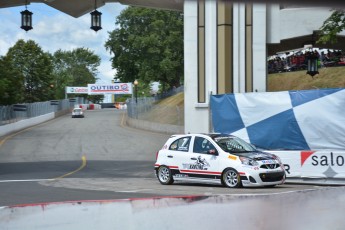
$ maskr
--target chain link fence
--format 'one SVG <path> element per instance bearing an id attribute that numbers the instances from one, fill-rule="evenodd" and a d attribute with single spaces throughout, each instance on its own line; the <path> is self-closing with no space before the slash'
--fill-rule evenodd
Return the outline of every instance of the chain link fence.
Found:
<path id="1" fill-rule="evenodd" d="M 82 104 L 84 102 L 84 98 L 79 98 L 57 100 L 43 102 L 29 103 L 18 104 L 6 106 L 0 106 L 0 126 L 16 122 L 20 120 L 27 119 L 35 117 L 54 112 L 57 113 L 68 110 L 68 111 L 78 104 Z"/>
<path id="2" fill-rule="evenodd" d="M 157 101 L 184 91 L 182 85 L 181 87 L 159 94 L 154 97 L 141 97 L 136 99 L 132 98 L 127 101 L 127 113 L 130 118 L 150 121 L 160 123 L 184 126 L 184 106 L 158 105 L 156 103 Z M 75 105 L 88 103 L 81 97 L 71 99 L 55 100 L 45 102 L 27 103 L 5 106 L 0 106 L 0 126 L 16 122 L 20 120 L 31 118 L 54 112 L 57 113 L 68 110 L 69 112 Z"/>
<path id="3" fill-rule="evenodd" d="M 163 94 L 160 94 L 154 97 L 148 97 L 133 99 L 129 99 L 127 103 L 127 113 L 128 117 L 135 119 L 151 121 L 152 122 L 168 124 L 183 126 L 184 124 L 184 106 L 170 105 L 160 105 L 156 104 L 157 101 L 176 94 L 183 91 L 183 86 L 178 88 L 177 88 Z"/>

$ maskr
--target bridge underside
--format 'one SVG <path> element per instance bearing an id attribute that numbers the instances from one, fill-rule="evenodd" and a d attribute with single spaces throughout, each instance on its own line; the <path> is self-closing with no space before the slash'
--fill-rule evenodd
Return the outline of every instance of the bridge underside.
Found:
<path id="1" fill-rule="evenodd" d="M 328 49 L 341 50 L 345 50 L 345 36 L 337 36 L 337 42 L 333 44 L 331 43 L 327 43 L 325 44 L 321 43 L 317 43 L 318 38 L 313 38 L 312 34 L 309 35 L 281 40 L 282 41 L 278 44 L 267 44 L 268 54 L 269 57 L 278 53 L 287 52 L 304 48 L 305 45 L 313 45 L 314 48 L 318 48 L 323 49 L 323 48 Z"/>
<path id="2" fill-rule="evenodd" d="M 25 4 L 38 3 L 42 3 L 48 5 L 53 8 L 69 15 L 77 18 L 94 10 L 95 8 L 95 3 L 97 6 L 97 8 L 102 6 L 108 3 L 119 3 L 124 5 L 139 6 L 153 8 L 166 9 L 179 11 L 183 11 L 183 0 L 97 0 L 99 1 L 91 0 L 0 0 L 0 8 L 3 8 L 19 6 L 24 6 Z"/>

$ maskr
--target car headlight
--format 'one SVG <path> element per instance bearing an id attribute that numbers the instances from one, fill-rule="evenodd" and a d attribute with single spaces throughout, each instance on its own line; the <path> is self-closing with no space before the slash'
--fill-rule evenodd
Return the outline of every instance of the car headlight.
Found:
<path id="1" fill-rule="evenodd" d="M 245 157 L 239 157 L 240 161 L 241 159 L 242 164 L 247 165 L 253 166 L 257 166 L 259 165 L 258 162 L 255 161 L 249 158 Z"/>

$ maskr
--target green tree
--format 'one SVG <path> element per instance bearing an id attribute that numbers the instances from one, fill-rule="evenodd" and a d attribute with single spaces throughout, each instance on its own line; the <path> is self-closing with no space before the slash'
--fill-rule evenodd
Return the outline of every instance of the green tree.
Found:
<path id="1" fill-rule="evenodd" d="M 87 100 L 88 100 L 93 103 L 97 104 L 101 103 L 104 99 L 104 95 L 89 95 L 87 96 Z"/>
<path id="2" fill-rule="evenodd" d="M 0 105 L 10 105 L 12 104 L 24 102 L 24 78 L 20 71 L 19 71 L 15 68 L 14 68 L 13 64 L 9 58 L 9 57 L 5 56 L 4 57 L 0 57 Z"/>
<path id="3" fill-rule="evenodd" d="M 334 43 L 338 42 L 337 41 L 337 34 L 345 30 L 345 10 L 335 10 L 331 15 L 330 17 L 325 20 L 321 28 L 320 29 L 320 37 L 318 41 L 318 42 L 325 43 L 329 42 Z"/>
<path id="4" fill-rule="evenodd" d="M 87 86 L 87 84 L 92 84 L 96 82 L 98 73 L 97 69 L 100 64 L 100 57 L 88 49 L 82 48 L 78 48 L 71 51 L 65 51 L 59 50 L 54 53 L 53 57 L 54 69 L 54 73 L 56 81 L 58 87 L 56 90 L 57 98 L 64 98 L 66 86 Z"/>
<path id="5" fill-rule="evenodd" d="M 12 67 L 20 72 L 20 76 L 23 76 L 23 80 L 22 84 L 24 87 L 24 94 L 25 102 L 33 102 L 44 101 L 53 99 L 54 91 L 54 81 L 52 73 L 53 67 L 51 60 L 50 55 L 42 50 L 34 41 L 30 40 L 26 42 L 22 39 L 17 41 L 15 45 L 8 50 L 7 56 L 12 64 Z"/>
<path id="6" fill-rule="evenodd" d="M 136 79 L 148 85 L 152 82 L 158 81 L 163 85 L 171 88 L 179 86 L 183 79 L 183 14 L 175 11 L 169 11 L 135 7 L 128 7 L 117 17 L 116 24 L 120 27 L 109 33 L 109 37 L 105 45 L 107 50 L 115 56 L 111 58 L 113 68 L 117 70 L 116 77 L 123 82 L 132 82 Z"/>

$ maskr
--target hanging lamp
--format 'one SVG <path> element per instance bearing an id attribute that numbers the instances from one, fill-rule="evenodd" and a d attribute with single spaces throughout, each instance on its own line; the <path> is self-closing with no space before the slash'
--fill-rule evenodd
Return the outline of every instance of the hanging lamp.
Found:
<path id="1" fill-rule="evenodd" d="M 96 10 L 97 8 L 96 0 L 95 1 L 95 10 L 89 14 L 91 14 L 91 26 L 90 28 L 95 31 L 97 32 L 98 30 L 102 29 L 101 24 L 101 17 L 102 13 Z"/>
<path id="2" fill-rule="evenodd" d="M 29 30 L 33 29 L 32 24 L 32 17 L 33 13 L 27 10 L 27 0 L 25 6 L 26 10 L 21 12 L 21 28 L 25 30 L 25 31 L 29 31 Z"/>
<path id="3" fill-rule="evenodd" d="M 317 74 L 319 74 L 318 67 L 318 61 L 319 57 L 318 56 L 315 52 L 311 51 L 306 54 L 307 64 L 307 74 L 308 74 L 312 77 L 313 77 Z"/>

